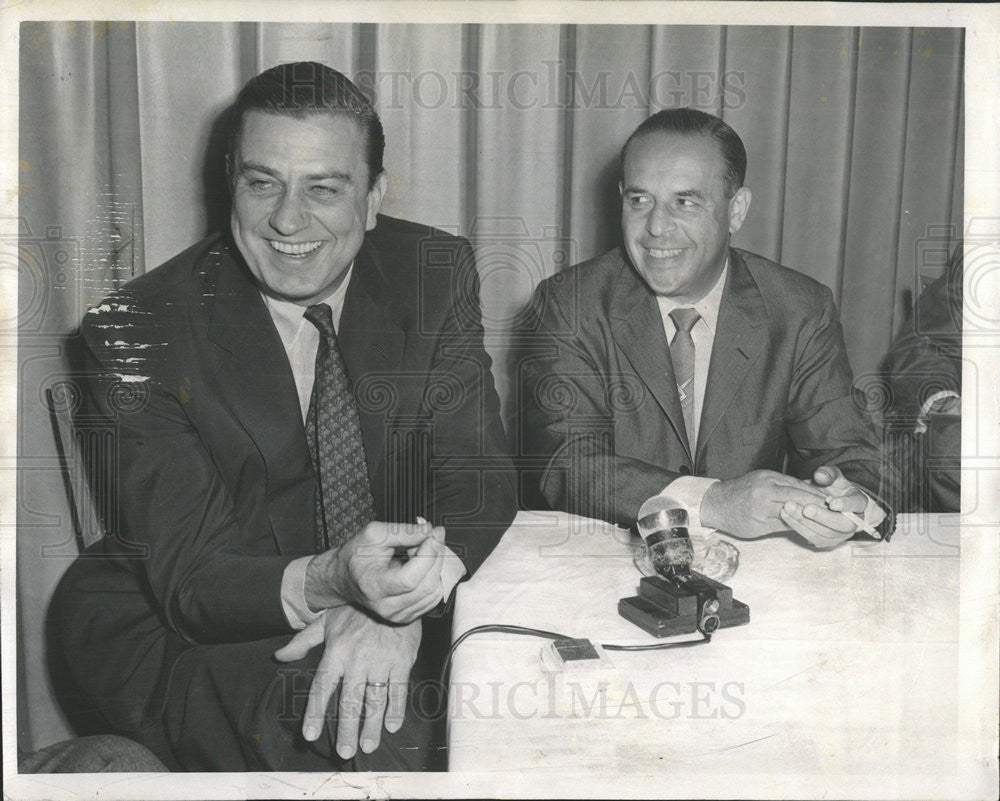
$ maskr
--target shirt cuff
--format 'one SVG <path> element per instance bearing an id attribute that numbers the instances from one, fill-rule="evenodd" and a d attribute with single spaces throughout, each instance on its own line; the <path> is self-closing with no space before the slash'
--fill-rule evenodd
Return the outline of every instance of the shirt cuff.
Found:
<path id="1" fill-rule="evenodd" d="M 682 476 L 669 483 L 660 494 L 670 496 L 678 500 L 687 507 L 689 515 L 689 534 L 707 534 L 715 529 L 702 527 L 700 515 L 701 504 L 705 494 L 710 487 L 720 481 L 716 479 L 696 476 Z"/>
<path id="2" fill-rule="evenodd" d="M 303 629 L 322 615 L 322 611 L 315 612 L 308 608 L 305 597 L 305 580 L 307 568 L 314 556 L 306 556 L 291 561 L 286 567 L 282 576 L 281 589 L 281 604 L 286 617 L 293 630 L 299 630 Z"/>
<path id="3" fill-rule="evenodd" d="M 464 563 L 451 549 L 446 547 L 446 552 L 442 563 L 440 580 L 441 584 L 442 596 L 441 601 L 446 603 L 455 587 L 467 572 Z"/>
<path id="4" fill-rule="evenodd" d="M 919 412 L 915 429 L 915 433 L 921 434 L 926 433 L 929 414 L 934 405 L 940 401 L 952 398 L 960 398 L 960 394 L 952 390 L 942 390 L 934 393 L 925 400 Z"/>

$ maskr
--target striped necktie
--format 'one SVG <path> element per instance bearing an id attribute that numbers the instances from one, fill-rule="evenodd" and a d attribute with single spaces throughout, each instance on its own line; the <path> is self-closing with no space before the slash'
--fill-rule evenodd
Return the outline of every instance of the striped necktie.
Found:
<path id="1" fill-rule="evenodd" d="M 676 328 L 676 332 L 669 346 L 686 432 L 692 453 L 696 446 L 696 422 L 694 415 L 695 346 L 690 332 L 692 328 L 700 318 L 700 314 L 693 308 L 679 308 L 668 312 Z"/>

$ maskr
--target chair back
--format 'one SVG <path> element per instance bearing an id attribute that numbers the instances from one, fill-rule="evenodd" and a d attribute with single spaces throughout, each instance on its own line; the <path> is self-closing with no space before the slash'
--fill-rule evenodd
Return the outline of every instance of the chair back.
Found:
<path id="1" fill-rule="evenodd" d="M 51 389 L 46 389 L 45 394 L 59 457 L 64 486 L 69 504 L 77 546 L 82 551 L 105 536 L 104 522 L 111 509 L 109 443 L 108 432 L 97 429 L 78 428 L 74 420 L 71 406 L 58 398 Z M 99 509 L 98 504 L 107 508 Z"/>

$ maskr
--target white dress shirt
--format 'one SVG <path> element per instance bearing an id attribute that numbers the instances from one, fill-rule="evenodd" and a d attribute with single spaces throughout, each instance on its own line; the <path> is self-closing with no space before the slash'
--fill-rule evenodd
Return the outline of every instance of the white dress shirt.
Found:
<path id="1" fill-rule="evenodd" d="M 696 444 L 707 381 L 709 367 L 723 291 L 728 270 L 728 260 L 716 282 L 706 295 L 694 304 L 681 304 L 668 297 L 656 296 L 660 311 L 667 342 L 671 342 L 677 330 L 669 313 L 677 308 L 694 308 L 701 316 L 690 331 L 695 350 L 694 389 L 693 408 L 694 431 L 689 432 L 689 439 Z M 705 493 L 718 479 L 695 476 L 681 476 L 666 487 L 661 494 L 672 496 L 686 505 L 689 512 L 689 528 L 693 533 L 703 530 L 700 518 L 701 503 Z"/>
<path id="2" fill-rule="evenodd" d="M 693 304 L 681 304 L 668 297 L 656 296 L 668 344 L 672 341 L 677 329 L 669 313 L 678 308 L 694 308 L 701 316 L 690 330 L 695 350 L 694 389 L 693 410 L 694 430 L 688 433 L 692 442 L 697 442 L 698 431 L 707 381 L 709 367 L 723 291 L 728 270 L 728 260 L 722 272 L 714 285 L 702 299 Z"/>
<path id="3" fill-rule="evenodd" d="M 303 421 L 306 419 L 315 377 L 315 361 L 320 342 L 320 331 L 312 324 L 305 320 L 304 315 L 307 307 L 270 297 L 261 293 L 286 352 L 293 375 Z M 293 629 L 302 629 L 323 614 L 309 608 L 306 602 L 304 589 L 306 570 L 313 556 L 306 556 L 294 560 L 288 564 L 283 574 L 281 588 L 281 600 L 284 613 Z M 450 549 L 447 549 L 441 570 L 441 600 L 447 599 L 458 582 L 466 572 L 464 564 Z M 339 323 L 347 290 L 353 269 L 352 265 L 336 290 L 321 301 L 331 308 L 334 328 L 339 331 Z"/>
<path id="4" fill-rule="evenodd" d="M 693 418 L 695 422 L 694 431 L 689 432 L 691 440 L 696 443 L 705 393 L 714 340 L 729 265 L 728 257 L 724 268 L 716 282 L 706 295 L 694 304 L 680 304 L 668 297 L 657 296 L 667 342 L 671 342 L 677 329 L 669 313 L 676 308 L 694 308 L 701 317 L 690 330 L 695 349 L 694 394 Z M 687 507 L 689 514 L 689 529 L 692 534 L 705 535 L 713 530 L 702 526 L 700 515 L 701 504 L 706 492 L 718 479 L 695 476 L 681 476 L 670 483 L 661 493 L 675 498 Z M 879 525 L 886 513 L 865 493 L 869 500 L 864 515 L 865 521 L 873 526 Z"/>

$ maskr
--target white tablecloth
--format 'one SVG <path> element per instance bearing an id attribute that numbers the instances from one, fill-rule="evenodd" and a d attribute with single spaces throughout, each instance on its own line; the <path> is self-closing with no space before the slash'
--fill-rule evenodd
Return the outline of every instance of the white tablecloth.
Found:
<path id="1" fill-rule="evenodd" d="M 609 653 L 615 669 L 601 673 L 547 674 L 538 659 L 545 640 L 505 634 L 477 634 L 460 645 L 453 659 L 449 731 L 450 771 L 495 772 L 499 778 L 538 776 L 540 792 L 554 792 L 549 782 L 559 775 L 600 778 L 644 776 L 658 783 L 662 795 L 718 791 L 734 782 L 731 793 L 744 797 L 774 795 L 793 787 L 803 794 L 822 794 L 836 777 L 851 779 L 837 787 L 869 788 L 876 797 L 952 771 L 956 763 L 959 533 L 957 515 L 912 515 L 899 518 L 899 529 L 890 544 L 854 540 L 830 551 L 814 551 L 792 535 L 736 543 L 741 552 L 741 567 L 728 584 L 750 610 L 750 624 L 718 631 L 710 644 L 679 650 Z M 636 593 L 640 575 L 630 559 L 635 543 L 626 530 L 558 513 L 521 513 L 492 556 L 458 594 L 453 634 L 487 623 L 507 623 L 546 629 L 603 643 L 648 643 L 657 641 L 617 615 L 617 600 Z"/>

